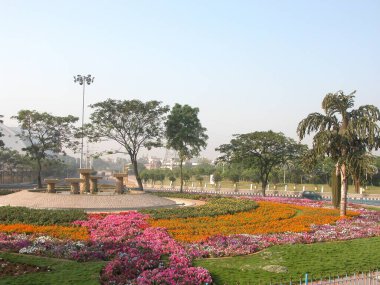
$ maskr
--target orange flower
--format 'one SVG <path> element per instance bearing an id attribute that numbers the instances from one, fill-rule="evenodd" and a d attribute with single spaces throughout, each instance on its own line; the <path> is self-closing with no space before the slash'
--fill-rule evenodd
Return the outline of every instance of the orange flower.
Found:
<path id="1" fill-rule="evenodd" d="M 7 225 L 3 224 L 0 224 L 0 232 L 13 233 L 39 234 L 43 234 L 62 239 L 81 240 L 89 240 L 88 232 L 87 228 L 83 227 L 74 227 L 51 225 L 53 226 L 40 226 L 25 224 L 11 224 Z"/>
<path id="2" fill-rule="evenodd" d="M 254 210 L 228 215 L 224 215 L 213 217 L 203 217 L 151 220 L 149 222 L 151 226 L 166 228 L 176 240 L 188 242 L 195 242 L 203 240 L 210 236 L 220 234 L 224 235 L 237 234 L 262 234 L 286 232 L 300 232 L 309 231 L 312 224 L 318 225 L 335 223 L 340 218 L 338 210 L 332 209 L 314 208 L 287 204 L 283 204 L 271 202 L 259 202 L 259 207 Z M 349 215 L 355 215 L 355 213 L 350 212 Z"/>

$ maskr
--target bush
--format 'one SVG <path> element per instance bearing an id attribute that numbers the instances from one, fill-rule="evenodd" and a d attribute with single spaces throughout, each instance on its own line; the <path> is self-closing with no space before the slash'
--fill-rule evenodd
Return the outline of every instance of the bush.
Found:
<path id="1" fill-rule="evenodd" d="M 14 224 L 18 223 L 36 225 L 67 225 L 71 224 L 74 220 L 82 220 L 87 219 L 87 215 L 84 211 L 80 210 L 54 210 L 36 209 L 32 209 L 24 207 L 15 207 L 5 206 L 0 208 L 0 223 L 5 224 Z"/>
<path id="2" fill-rule="evenodd" d="M 164 209 L 153 209 L 141 210 L 142 214 L 143 213 L 149 214 L 152 218 L 157 219 L 184 218 L 192 217 L 215 216 L 221 215 L 232 214 L 240 212 L 248 211 L 256 208 L 257 206 L 256 202 L 250 200 L 230 198 L 209 198 L 207 204 L 200 206 L 196 207 L 192 207 Z"/>

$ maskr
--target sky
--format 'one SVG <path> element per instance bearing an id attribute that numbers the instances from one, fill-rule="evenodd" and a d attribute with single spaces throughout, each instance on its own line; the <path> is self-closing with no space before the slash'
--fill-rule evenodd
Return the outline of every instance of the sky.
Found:
<path id="1" fill-rule="evenodd" d="M 321 112 L 321 101 L 327 93 L 342 90 L 347 94 L 356 89 L 356 106 L 370 104 L 380 107 L 380 1 L 323 0 L 305 1 L 288 0 L 266 1 L 247 1 L 199 0 L 185 1 L 143 0 L 129 1 L 103 0 L 81 1 L 0 0 L 0 111 L 7 126 L 16 126 L 17 122 L 9 118 L 22 109 L 30 109 L 62 116 L 71 114 L 80 117 L 82 108 L 82 88 L 73 82 L 73 74 L 94 75 L 96 81 L 86 89 L 85 106 L 110 98 L 122 100 L 138 99 L 143 101 L 157 100 L 171 106 L 178 103 L 200 108 L 199 117 L 209 136 L 208 147 L 201 155 L 212 159 L 217 156 L 216 147 L 230 141 L 233 134 L 272 130 L 297 140 L 296 129 L 299 122 L 311 112 Z M 86 106 L 84 118 L 87 122 L 91 110 Z M 114 146 L 90 146 L 94 151 Z M 156 153 L 143 151 L 144 156 Z"/>

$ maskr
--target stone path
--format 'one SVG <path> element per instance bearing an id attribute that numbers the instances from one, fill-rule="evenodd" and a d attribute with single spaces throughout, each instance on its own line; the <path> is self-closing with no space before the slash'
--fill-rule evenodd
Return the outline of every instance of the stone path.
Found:
<path id="1" fill-rule="evenodd" d="M 32 208 L 65 209 L 83 209 L 88 212 L 111 211 L 115 211 L 134 210 L 144 208 L 173 207 L 179 205 L 186 205 L 190 206 L 196 204 L 193 202 L 185 201 L 186 199 L 163 198 L 144 193 L 140 194 L 127 194 L 119 195 L 115 194 L 99 195 L 84 194 L 80 195 L 76 195 L 52 193 L 32 192 L 27 190 L 23 190 L 9 195 L 0 196 L 0 206 L 22 206 Z"/>

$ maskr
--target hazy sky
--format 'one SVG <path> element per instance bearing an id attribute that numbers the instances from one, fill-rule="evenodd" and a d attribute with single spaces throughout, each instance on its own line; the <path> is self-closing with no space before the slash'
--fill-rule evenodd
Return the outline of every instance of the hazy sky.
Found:
<path id="1" fill-rule="evenodd" d="M 81 86 L 73 84 L 73 74 L 91 74 L 95 76 L 95 82 L 86 91 L 86 105 L 110 98 L 123 99 L 158 100 L 170 105 L 177 103 L 199 107 L 201 123 L 208 129 L 209 145 L 203 156 L 216 157 L 215 147 L 230 140 L 232 134 L 273 129 L 296 139 L 297 123 L 310 112 L 319 111 L 323 96 L 328 92 L 357 90 L 356 105 L 373 104 L 380 108 L 380 1 L 355 0 L 287 1 L 213 1 L 209 0 L 173 1 L 80 1 L 0 0 L 0 85 L 1 103 L 0 114 L 5 115 L 5 124 L 13 126 L 17 123 L 8 118 L 21 109 L 32 109 L 49 112 L 55 115 L 81 115 L 82 101 Z"/>

